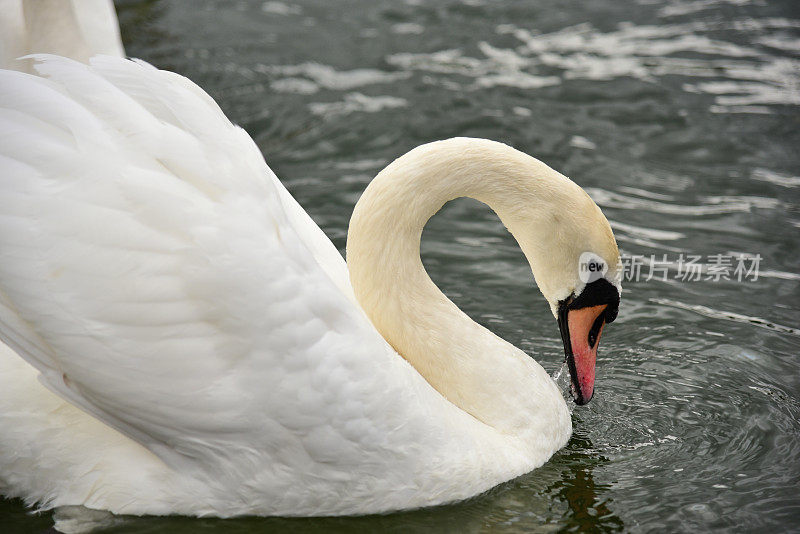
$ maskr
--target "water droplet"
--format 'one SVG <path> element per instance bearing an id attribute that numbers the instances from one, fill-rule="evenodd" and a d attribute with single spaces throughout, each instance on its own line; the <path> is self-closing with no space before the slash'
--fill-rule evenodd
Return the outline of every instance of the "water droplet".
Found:
<path id="1" fill-rule="evenodd" d="M 568 405 L 571 413 L 574 408 L 574 403 L 570 402 L 573 398 L 571 391 L 572 386 L 569 373 L 567 370 L 566 360 L 559 369 L 554 373 L 551 376 Z"/>

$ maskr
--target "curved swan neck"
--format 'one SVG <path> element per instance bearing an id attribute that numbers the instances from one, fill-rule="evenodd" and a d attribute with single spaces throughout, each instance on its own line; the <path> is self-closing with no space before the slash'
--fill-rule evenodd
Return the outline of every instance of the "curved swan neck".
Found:
<path id="1" fill-rule="evenodd" d="M 545 425 L 532 424 L 548 412 L 568 419 L 562 398 L 543 369 L 525 354 L 470 319 L 445 297 L 426 274 L 420 258 L 420 240 L 425 223 L 448 201 L 460 197 L 472 197 L 491 206 L 518 241 L 530 263 L 538 283 L 548 300 L 564 298 L 580 284 L 575 273 L 564 273 L 563 265 L 578 264 L 574 249 L 592 237 L 582 218 L 596 219 L 599 209 L 576 184 L 533 158 L 498 142 L 462 138 L 432 143 L 418 147 L 389 165 L 372 181 L 355 207 L 348 234 L 347 257 L 351 280 L 357 299 L 382 335 L 446 398 L 488 425 L 517 436 L 537 425 L 540 433 Z M 564 239 L 575 243 L 566 250 L 559 246 Z"/>

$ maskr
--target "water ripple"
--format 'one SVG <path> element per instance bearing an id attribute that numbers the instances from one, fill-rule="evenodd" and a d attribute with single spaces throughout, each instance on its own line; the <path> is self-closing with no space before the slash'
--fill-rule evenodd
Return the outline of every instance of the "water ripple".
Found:
<path id="1" fill-rule="evenodd" d="M 596 203 L 604 207 L 649 211 L 657 213 L 687 216 L 688 217 L 743 212 L 749 212 L 755 209 L 774 209 L 781 206 L 781 202 L 776 199 L 753 196 L 716 196 L 700 197 L 706 204 L 693 205 L 673 204 L 650 199 L 642 199 L 603 189 L 586 187 L 585 189 Z"/>
<path id="2" fill-rule="evenodd" d="M 751 172 L 751 178 L 755 180 L 766 182 L 786 187 L 800 187 L 800 177 L 796 176 L 788 176 L 767 169 L 757 168 Z"/>
<path id="3" fill-rule="evenodd" d="M 310 94 L 322 88 L 333 90 L 349 90 L 367 85 L 392 83 L 408 77 L 410 73 L 398 72 L 386 72 L 376 69 L 364 68 L 345 71 L 338 71 L 330 66 L 312 62 L 308 62 L 296 65 L 268 65 L 260 64 L 255 67 L 255 72 L 271 75 L 281 75 L 289 77 L 276 80 L 272 83 L 273 90 L 306 94 Z"/>
<path id="4" fill-rule="evenodd" d="M 649 301 L 654 303 L 694 312 L 707 317 L 732 321 L 741 323 L 750 324 L 779 332 L 800 336 L 800 329 L 778 324 L 768 320 L 759 317 L 749 316 L 732 312 L 719 310 L 705 306 L 685 303 L 671 299 L 661 298 L 650 298 Z"/>
<path id="5" fill-rule="evenodd" d="M 800 59 L 778 55 L 796 51 L 796 39 L 777 33 L 782 30 L 800 27 L 800 22 L 787 19 L 746 19 L 723 23 L 702 21 L 660 25 L 637 25 L 630 22 L 619 23 L 615 31 L 602 32 L 589 23 L 582 23 L 544 34 L 511 24 L 500 24 L 495 31 L 500 35 L 510 35 L 523 43 L 515 48 L 499 48 L 483 40 L 478 46 L 485 58 L 469 57 L 458 48 L 428 53 L 398 53 L 387 56 L 387 62 L 406 71 L 416 70 L 439 74 L 457 74 L 474 79 L 471 89 L 504 86 L 533 89 L 556 85 L 570 79 L 601 80 L 629 77 L 652 83 L 667 76 L 709 79 L 704 81 L 684 82 L 681 86 L 684 92 L 711 95 L 714 101 L 709 110 L 716 113 L 771 113 L 771 105 L 800 105 Z M 715 2 L 706 1 L 667 6 L 663 9 L 675 13 L 682 9 L 705 9 Z M 766 35 L 752 35 L 747 39 L 755 45 L 741 45 L 735 37 L 727 41 L 718 35 L 727 32 L 735 35 L 767 32 Z M 556 76 L 553 69 L 561 72 Z"/>
<path id="6" fill-rule="evenodd" d="M 405 99 L 389 96 L 367 96 L 360 93 L 348 93 L 343 101 L 335 102 L 323 102 L 309 103 L 308 106 L 311 112 L 316 115 L 342 115 L 357 112 L 376 113 L 386 109 L 405 107 L 409 104 Z"/>
<path id="7" fill-rule="evenodd" d="M 701 33 L 726 29 L 724 25 L 702 22 L 694 22 L 670 25 L 644 26 L 621 22 L 616 31 L 602 33 L 586 22 L 547 34 L 540 34 L 511 25 L 500 25 L 497 30 L 499 34 L 511 34 L 524 43 L 518 50 L 525 55 L 535 55 L 543 65 L 562 69 L 564 78 L 601 80 L 628 76 L 651 82 L 666 75 L 697 77 L 728 78 L 724 81 L 713 81 L 683 85 L 685 91 L 715 95 L 715 105 L 711 111 L 740 111 L 755 104 L 800 104 L 800 62 L 793 58 L 775 57 L 756 48 L 709 37 Z M 726 27 L 743 32 L 769 30 L 797 26 L 797 22 L 784 19 L 767 19 L 759 21 L 737 21 Z M 769 43 L 787 45 L 779 35 L 766 36 Z M 676 55 L 699 54 L 712 57 L 676 57 Z M 723 56 L 723 61 L 712 56 Z"/>

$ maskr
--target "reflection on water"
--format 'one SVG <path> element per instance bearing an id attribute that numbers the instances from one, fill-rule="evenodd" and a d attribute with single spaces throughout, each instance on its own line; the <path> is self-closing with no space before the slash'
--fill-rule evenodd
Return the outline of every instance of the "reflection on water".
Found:
<path id="1" fill-rule="evenodd" d="M 609 463 L 608 459 L 594 450 L 590 439 L 577 429 L 564 451 L 559 457 L 557 462 L 565 466 L 564 477 L 548 489 L 548 493 L 554 493 L 569 505 L 569 512 L 564 516 L 565 522 L 564 530 L 572 530 L 584 532 L 611 531 L 623 530 L 623 520 L 612 512 L 612 500 L 607 491 L 612 485 L 596 483 L 593 476 L 594 468 Z"/>
<path id="2" fill-rule="evenodd" d="M 568 445 L 541 468 L 466 502 L 432 509 L 365 518 L 192 520 L 181 518 L 128 519 L 113 532 L 261 532 L 284 530 L 316 532 L 431 531 L 450 532 L 655 531 L 792 531 L 800 524 L 800 371 L 799 366 L 800 266 L 800 19 L 795 0 L 598 0 L 593 2 L 454 0 L 344 0 L 340 2 L 236 0 L 122 0 L 118 4 L 127 53 L 191 77 L 255 138 L 273 169 L 342 251 L 351 210 L 365 185 L 387 162 L 420 143 L 456 135 L 496 138 L 532 154 L 577 181 L 602 206 L 626 255 L 761 255 L 759 279 L 680 282 L 670 266 L 667 279 L 626 283 L 618 320 L 605 331 L 598 359 L 597 393 L 590 405 L 573 410 L 575 434 Z M 426 269 L 451 298 L 473 318 L 528 352 L 553 373 L 564 359 L 557 327 L 515 242 L 485 205 L 464 200 L 452 202 L 426 226 L 422 249 Z M 0 501 L 0 521 L 6 532 L 44 531 L 51 516 L 28 516 L 19 502 Z"/>

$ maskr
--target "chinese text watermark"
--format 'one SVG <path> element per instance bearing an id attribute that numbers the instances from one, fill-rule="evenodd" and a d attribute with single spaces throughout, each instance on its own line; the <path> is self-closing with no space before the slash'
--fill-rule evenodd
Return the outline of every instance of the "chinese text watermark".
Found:
<path id="1" fill-rule="evenodd" d="M 667 254 L 635 255 L 621 255 L 622 280 L 636 282 L 642 281 L 647 282 L 652 280 L 661 281 L 676 280 L 684 282 L 710 281 L 715 282 L 723 281 L 754 282 L 758 280 L 761 258 L 760 254 L 753 255 L 745 254 L 720 254 L 700 255 L 679 253 L 671 257 Z"/>

